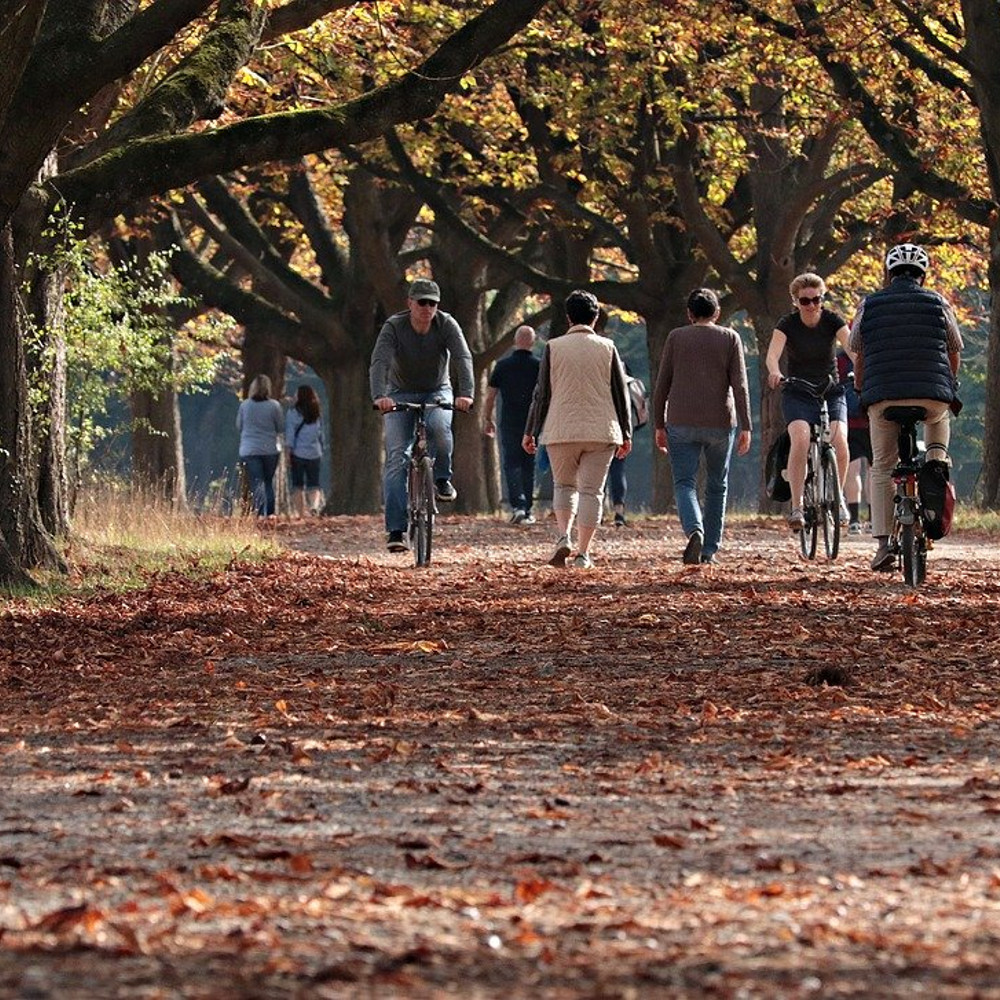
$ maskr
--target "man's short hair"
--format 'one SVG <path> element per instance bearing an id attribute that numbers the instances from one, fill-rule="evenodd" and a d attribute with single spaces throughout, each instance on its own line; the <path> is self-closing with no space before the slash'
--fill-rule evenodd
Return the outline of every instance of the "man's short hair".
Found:
<path id="1" fill-rule="evenodd" d="M 440 289 L 436 282 L 432 280 L 424 278 L 417 278 L 410 284 L 408 292 L 408 298 L 415 300 L 422 299 L 429 299 L 440 303 Z"/>
<path id="2" fill-rule="evenodd" d="M 596 296 L 586 290 L 578 289 L 571 292 L 565 301 L 565 309 L 567 317 L 573 324 L 590 324 L 598 317 L 600 310 L 600 306 Z"/>

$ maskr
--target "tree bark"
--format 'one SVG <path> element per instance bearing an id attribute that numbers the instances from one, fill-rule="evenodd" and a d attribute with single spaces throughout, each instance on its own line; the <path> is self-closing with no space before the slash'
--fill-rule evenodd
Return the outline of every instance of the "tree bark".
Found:
<path id="1" fill-rule="evenodd" d="M 326 387 L 330 408 L 328 432 L 331 476 L 324 512 L 329 515 L 374 513 L 380 509 L 382 460 L 383 455 L 381 418 L 373 408 L 368 386 L 368 358 L 359 354 L 349 361 L 321 373 Z"/>
<path id="2" fill-rule="evenodd" d="M 140 496 L 148 496 L 163 500 L 178 509 L 186 508 L 186 482 L 183 457 L 180 411 L 176 392 L 165 388 L 154 394 L 147 389 L 134 393 L 131 399 L 133 424 L 132 435 L 132 489 Z"/>

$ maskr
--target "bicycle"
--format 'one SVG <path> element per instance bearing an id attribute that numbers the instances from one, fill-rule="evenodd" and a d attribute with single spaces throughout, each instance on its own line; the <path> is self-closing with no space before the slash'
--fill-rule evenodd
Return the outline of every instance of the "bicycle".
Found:
<path id="1" fill-rule="evenodd" d="M 434 476 L 434 462 L 427 450 L 426 412 L 431 409 L 453 410 L 453 404 L 438 402 L 397 402 L 391 409 L 383 412 L 404 412 L 411 411 L 415 414 L 414 427 L 407 478 L 409 538 L 416 568 L 429 565 L 431 561 L 434 520 L 438 512 Z"/>
<path id="2" fill-rule="evenodd" d="M 818 421 L 811 425 L 803 493 L 803 526 L 798 535 L 803 558 L 814 559 L 817 551 L 819 527 L 822 523 L 825 553 L 829 561 L 837 558 L 840 543 L 842 498 L 838 465 L 835 451 L 830 439 L 831 428 L 827 397 L 838 384 L 831 375 L 821 386 L 797 377 L 783 377 L 782 386 L 801 389 L 820 401 L 820 415 Z"/>
<path id="3" fill-rule="evenodd" d="M 891 474 L 895 489 L 892 526 L 889 542 L 890 551 L 897 555 L 897 567 L 901 565 L 905 584 L 916 587 L 925 580 L 927 552 L 933 546 L 927 535 L 924 510 L 919 491 L 919 475 L 926 458 L 918 449 L 916 424 L 926 418 L 926 408 L 918 406 L 889 406 L 883 413 L 884 418 L 899 425 L 898 442 L 899 458 Z"/>

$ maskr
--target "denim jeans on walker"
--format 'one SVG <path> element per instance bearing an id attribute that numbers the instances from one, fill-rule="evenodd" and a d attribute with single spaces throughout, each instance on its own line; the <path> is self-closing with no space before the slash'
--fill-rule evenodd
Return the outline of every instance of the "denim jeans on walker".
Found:
<path id="1" fill-rule="evenodd" d="M 713 556 L 718 550 L 722 536 L 726 504 L 729 465 L 736 434 L 735 428 L 706 428 L 686 426 L 668 426 L 666 430 L 673 475 L 676 504 L 683 531 L 688 536 L 696 530 L 703 533 L 702 558 Z M 697 480 L 699 463 L 703 453 L 706 465 L 706 482 L 704 512 L 699 504 L 697 493 Z"/>
<path id="2" fill-rule="evenodd" d="M 383 475 L 383 492 L 386 530 L 390 532 L 408 530 L 408 504 L 407 489 L 408 465 L 411 453 L 416 416 L 412 411 L 388 412 L 384 417 L 385 465 Z M 452 410 L 433 409 L 426 412 L 428 451 L 434 459 L 434 479 L 451 479 L 453 442 L 452 429 Z M 393 392 L 390 397 L 396 402 L 432 402 L 453 403 L 453 394 L 449 388 L 440 388 L 432 392 Z"/>
<path id="3" fill-rule="evenodd" d="M 274 477 L 279 461 L 279 454 L 251 455 L 241 457 L 247 476 L 249 490 L 252 496 L 255 511 L 260 516 L 270 516 L 275 514 L 275 500 Z"/>

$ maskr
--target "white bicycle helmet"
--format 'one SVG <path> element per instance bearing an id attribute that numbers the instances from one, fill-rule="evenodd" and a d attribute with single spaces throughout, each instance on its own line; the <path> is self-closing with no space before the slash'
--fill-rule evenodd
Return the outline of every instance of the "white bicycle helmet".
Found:
<path id="1" fill-rule="evenodd" d="M 929 256 L 921 246 L 909 243 L 904 243 L 891 247 L 885 259 L 885 267 L 888 273 L 901 266 L 910 266 L 919 269 L 923 274 L 929 269 Z"/>

